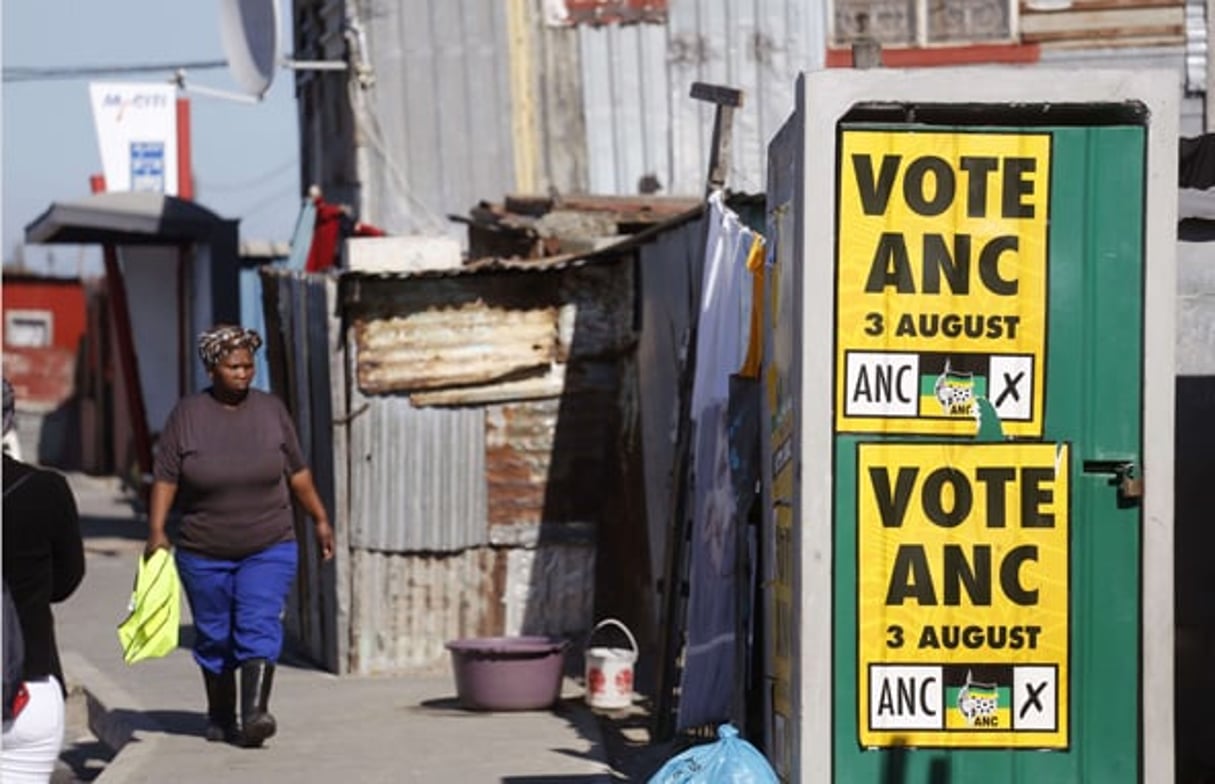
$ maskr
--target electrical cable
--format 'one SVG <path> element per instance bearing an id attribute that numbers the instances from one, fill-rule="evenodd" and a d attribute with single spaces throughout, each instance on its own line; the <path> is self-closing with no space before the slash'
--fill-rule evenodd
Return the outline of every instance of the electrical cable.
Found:
<path id="1" fill-rule="evenodd" d="M 241 209 L 232 212 L 239 215 L 241 220 L 245 220 L 250 216 L 258 213 L 276 201 L 296 191 L 296 186 L 292 184 L 281 187 L 264 197 Z"/>
<path id="2" fill-rule="evenodd" d="M 196 187 L 200 190 L 224 192 L 252 188 L 266 184 L 275 178 L 298 165 L 298 158 L 292 157 L 259 174 L 241 181 L 214 182 L 195 176 Z"/>
<path id="3" fill-rule="evenodd" d="M 386 165 L 404 196 L 420 209 L 423 219 L 441 234 L 446 234 L 449 228 L 449 222 L 438 215 L 433 209 L 414 193 L 399 165 L 384 143 L 380 132 L 378 119 L 372 109 L 363 102 L 355 92 L 358 88 L 353 79 L 347 82 L 348 97 L 354 120 Z M 367 121 L 360 121 L 360 114 L 367 115 Z"/>
<path id="4" fill-rule="evenodd" d="M 123 65 L 94 65 L 41 67 L 37 66 L 11 66 L 3 68 L 2 81 L 6 83 L 76 79 L 110 75 L 124 75 L 148 73 L 163 73 L 172 74 L 179 70 L 201 70 L 227 68 L 229 64 L 224 60 L 208 60 L 189 62 L 133 64 Z"/>

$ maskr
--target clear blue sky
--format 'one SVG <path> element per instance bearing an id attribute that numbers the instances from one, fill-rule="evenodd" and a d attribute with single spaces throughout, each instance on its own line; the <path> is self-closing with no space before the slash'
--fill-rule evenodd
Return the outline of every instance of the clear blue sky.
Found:
<path id="1" fill-rule="evenodd" d="M 0 54 L 5 68 L 122 65 L 167 62 L 223 60 L 216 0 L 4 0 L 0 5 Z M 268 93 L 260 104 L 241 104 L 190 93 L 196 201 L 224 217 L 239 219 L 241 239 L 288 240 L 299 208 L 298 145 L 293 73 L 280 68 Z M 53 201 L 87 196 L 89 175 L 102 171 L 89 103 L 88 81 L 167 81 L 173 73 L 162 74 L 93 77 L 60 81 L 10 82 L 2 84 L 2 192 L 3 225 L 0 247 L 7 262 L 15 245 L 23 241 L 24 226 L 40 215 Z M 187 71 L 187 83 L 235 91 L 236 86 L 226 69 Z M 290 1 L 280 0 L 284 53 L 290 54 Z"/>

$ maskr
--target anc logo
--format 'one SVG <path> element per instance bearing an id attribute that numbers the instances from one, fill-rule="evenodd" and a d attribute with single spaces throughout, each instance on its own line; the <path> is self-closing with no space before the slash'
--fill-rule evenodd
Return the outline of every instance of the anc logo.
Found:
<path id="1" fill-rule="evenodd" d="M 1001 684 L 975 681 L 972 672 L 968 670 L 964 684 L 947 690 L 957 710 L 968 728 L 985 729 L 1009 728 L 1008 713 L 1011 706 L 1011 694 L 1009 689 Z"/>
<path id="2" fill-rule="evenodd" d="M 965 373 L 953 371 L 947 361 L 944 371 L 936 378 L 934 386 L 934 396 L 941 406 L 943 413 L 948 416 L 973 416 L 973 402 L 975 395 L 975 381 L 973 373 Z"/>

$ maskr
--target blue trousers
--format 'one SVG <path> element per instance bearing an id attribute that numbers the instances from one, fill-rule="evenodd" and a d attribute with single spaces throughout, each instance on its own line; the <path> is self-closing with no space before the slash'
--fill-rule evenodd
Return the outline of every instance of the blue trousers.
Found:
<path id="1" fill-rule="evenodd" d="M 244 661 L 261 658 L 276 662 L 283 646 L 283 617 L 287 596 L 296 572 L 298 556 L 296 542 L 284 542 L 237 560 L 216 559 L 177 549 L 176 556 L 179 574 L 188 599 L 196 632 L 193 654 L 199 666 L 216 674 L 234 668 Z"/>

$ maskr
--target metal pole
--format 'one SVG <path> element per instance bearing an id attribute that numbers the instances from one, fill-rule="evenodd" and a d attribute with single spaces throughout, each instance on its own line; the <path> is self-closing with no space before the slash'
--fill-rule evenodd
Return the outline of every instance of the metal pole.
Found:
<path id="1" fill-rule="evenodd" d="M 194 197 L 192 173 L 191 148 L 191 115 L 189 99 L 185 97 L 177 97 L 176 102 L 177 171 L 178 179 L 177 196 L 182 199 L 192 201 Z"/>
<path id="2" fill-rule="evenodd" d="M 152 474 L 152 458 L 151 441 L 134 344 L 127 297 L 122 273 L 118 263 L 116 246 L 107 243 L 104 247 L 104 261 L 106 281 L 116 339 L 118 344 L 119 358 L 133 434 L 135 451 L 140 473 L 137 490 L 146 504 L 150 487 L 147 478 Z"/>

